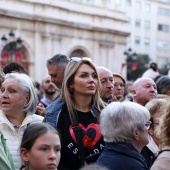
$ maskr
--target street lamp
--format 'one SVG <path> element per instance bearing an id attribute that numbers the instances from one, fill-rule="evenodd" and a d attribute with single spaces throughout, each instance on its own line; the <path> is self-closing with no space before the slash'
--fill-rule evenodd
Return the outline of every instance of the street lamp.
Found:
<path id="1" fill-rule="evenodd" d="M 134 52 L 130 47 L 128 50 L 124 52 L 124 55 L 128 56 L 126 58 L 126 60 L 127 66 L 131 66 L 129 67 L 133 70 L 131 71 L 136 71 L 136 70 L 138 66 L 138 62 L 135 60 L 137 60 L 136 56 L 137 56 L 136 52 Z"/>
<path id="2" fill-rule="evenodd" d="M 4 34 L 1 38 L 1 39 L 3 50 L 2 48 L 1 59 L 1 63 L 2 67 L 4 67 L 9 63 L 13 61 L 20 63 L 22 63 L 23 54 L 22 49 L 22 42 L 23 42 L 21 38 L 16 39 L 15 36 L 15 34 L 11 31 L 9 34 L 9 41 Z"/>
<path id="3" fill-rule="evenodd" d="M 137 56 L 136 52 L 134 52 L 130 47 L 128 50 L 124 52 L 124 55 L 126 55 L 126 59 L 127 71 L 127 78 L 128 80 L 135 79 L 135 71 L 136 71 L 138 67 Z"/>
<path id="4" fill-rule="evenodd" d="M 18 49 L 21 49 L 22 48 L 22 44 L 23 40 L 20 38 L 18 38 L 16 42 L 18 44 L 16 44 Z"/>
<path id="5" fill-rule="evenodd" d="M 9 34 L 10 40 L 11 42 L 14 41 L 15 34 L 11 31 Z"/>
<path id="6" fill-rule="evenodd" d="M 124 52 L 124 55 L 126 55 L 128 60 L 133 61 L 131 60 L 136 60 L 136 52 L 134 52 L 130 47 L 128 50 Z"/>
<path id="7" fill-rule="evenodd" d="M 4 34 L 1 38 L 2 43 L 2 47 L 4 47 L 6 45 L 7 39 L 5 35 Z"/>

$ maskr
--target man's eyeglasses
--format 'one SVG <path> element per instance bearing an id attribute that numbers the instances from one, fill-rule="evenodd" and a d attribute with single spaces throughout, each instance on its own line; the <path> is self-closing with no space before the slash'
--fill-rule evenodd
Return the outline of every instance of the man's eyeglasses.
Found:
<path id="1" fill-rule="evenodd" d="M 115 82 L 114 85 L 115 87 L 120 86 L 121 87 L 125 87 L 125 84 L 123 83 L 119 83 Z"/>
<path id="2" fill-rule="evenodd" d="M 150 126 L 152 123 L 153 122 L 149 121 L 145 124 L 146 129 L 148 130 L 150 127 Z"/>
<path id="3" fill-rule="evenodd" d="M 85 57 L 72 57 L 70 61 L 72 61 L 79 62 L 83 60 L 84 61 L 94 62 L 93 61 L 91 58 Z"/>

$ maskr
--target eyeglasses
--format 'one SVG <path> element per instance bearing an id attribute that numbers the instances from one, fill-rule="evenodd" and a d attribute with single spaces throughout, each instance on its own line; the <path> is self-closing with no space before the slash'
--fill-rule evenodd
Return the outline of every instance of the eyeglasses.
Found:
<path id="1" fill-rule="evenodd" d="M 114 86 L 117 87 L 118 86 L 125 87 L 125 84 L 123 83 L 116 83 L 115 81 Z"/>
<path id="2" fill-rule="evenodd" d="M 91 58 L 85 57 L 72 57 L 70 61 L 72 61 L 79 62 L 83 60 L 84 61 L 94 62 L 93 61 Z"/>
<path id="3" fill-rule="evenodd" d="M 150 126 L 152 123 L 153 122 L 149 121 L 145 124 L 146 129 L 148 130 L 150 127 Z"/>

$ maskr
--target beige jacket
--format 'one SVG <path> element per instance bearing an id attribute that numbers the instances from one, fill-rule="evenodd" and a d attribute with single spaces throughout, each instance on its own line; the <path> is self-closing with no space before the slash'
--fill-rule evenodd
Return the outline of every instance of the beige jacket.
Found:
<path id="1" fill-rule="evenodd" d="M 151 170 L 170 170 L 170 151 L 165 151 L 161 153 L 155 161 L 151 168 Z M 164 147 L 166 148 L 162 148 L 165 149 L 170 149 L 170 147 Z"/>

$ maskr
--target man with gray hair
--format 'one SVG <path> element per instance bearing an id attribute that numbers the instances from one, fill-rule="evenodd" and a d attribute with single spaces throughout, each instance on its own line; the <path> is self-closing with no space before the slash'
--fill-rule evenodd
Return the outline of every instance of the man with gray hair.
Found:
<path id="1" fill-rule="evenodd" d="M 64 72 L 67 65 L 70 60 L 66 55 L 60 54 L 56 54 L 56 55 L 49 59 L 48 59 L 46 64 L 48 71 L 48 73 L 51 77 L 51 82 L 52 82 L 56 85 L 59 90 L 61 89 L 64 76 Z M 41 104 L 37 106 L 37 111 L 40 113 L 38 114 L 45 115 L 46 113 L 46 111 L 42 105 Z M 55 102 L 51 103 L 47 108 L 50 110 L 52 110 L 54 106 L 55 109 Z M 60 90 L 59 93 L 55 100 L 56 100 L 59 95 L 60 95 Z"/>
<path id="2" fill-rule="evenodd" d="M 49 59 L 48 58 L 46 65 L 48 70 L 48 74 L 51 76 L 51 81 L 60 89 L 61 89 L 64 76 L 64 72 L 67 65 L 70 60 L 69 57 L 65 56 L 67 55 L 60 54 L 56 54 L 56 55 Z"/>
<path id="3" fill-rule="evenodd" d="M 98 66 L 97 68 L 99 75 L 102 86 L 102 89 L 100 93 L 100 96 L 104 102 L 109 103 L 111 100 L 112 102 L 112 100 L 114 93 L 114 82 L 112 72 L 108 69 L 104 67 Z"/>

